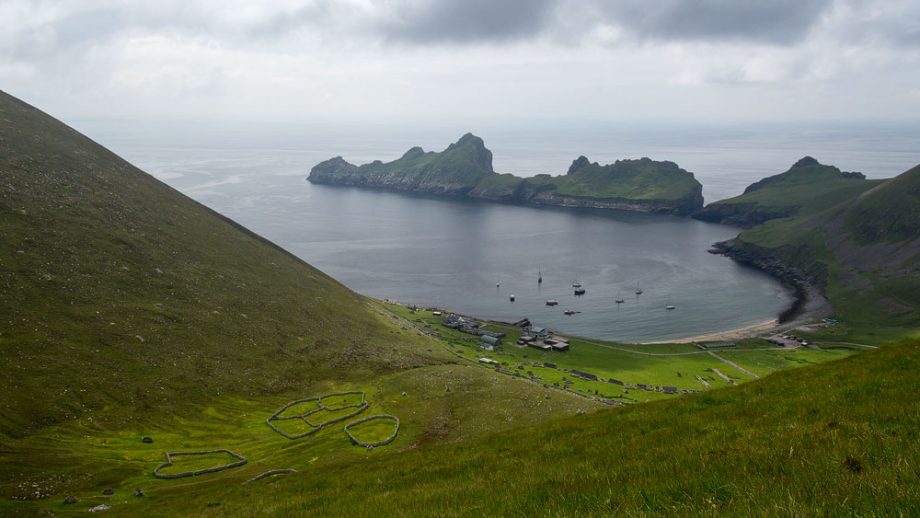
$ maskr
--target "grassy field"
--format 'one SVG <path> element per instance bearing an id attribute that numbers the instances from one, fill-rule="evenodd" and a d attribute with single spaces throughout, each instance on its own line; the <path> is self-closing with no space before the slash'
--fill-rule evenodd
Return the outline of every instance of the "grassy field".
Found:
<path id="1" fill-rule="evenodd" d="M 700 391 L 750 381 L 753 377 L 692 344 L 618 344 L 574 337 L 570 339 L 571 349 L 565 352 L 547 351 L 515 345 L 522 331 L 512 326 L 490 322 L 484 329 L 507 333 L 502 346 L 494 353 L 479 348 L 479 338 L 441 325 L 440 318 L 427 311 L 411 311 L 399 305 L 388 305 L 389 309 L 445 341 L 450 351 L 469 362 L 485 358 L 496 361 L 500 371 L 525 378 L 549 387 L 562 388 L 581 395 L 619 402 L 643 402 L 675 397 L 679 395 L 627 387 L 642 384 L 657 387 L 671 386 L 683 391 Z M 715 355 L 730 359 L 739 367 L 760 376 L 779 370 L 830 361 L 854 354 L 855 350 L 839 349 L 825 351 L 809 349 L 787 350 L 779 349 L 762 340 L 741 341 L 733 350 L 713 351 Z M 571 374 L 572 369 L 596 375 L 601 381 L 590 380 Z M 731 379 L 733 384 L 725 380 L 712 370 L 717 370 Z M 627 386 L 611 383 L 610 379 L 623 382 Z"/>
<path id="2" fill-rule="evenodd" d="M 913 396 L 920 379 L 920 343 L 891 346 L 840 361 L 774 373 L 758 382 L 669 400 L 616 408 L 449 444 L 413 444 L 401 437 L 403 447 L 368 451 L 347 445 L 339 430 L 326 430 L 313 442 L 291 442 L 266 434 L 255 417 L 258 407 L 241 402 L 205 412 L 197 419 L 164 422 L 155 433 L 159 441 L 196 445 L 222 438 L 227 445 L 247 452 L 255 461 L 241 468 L 196 479 L 162 481 L 149 479 L 149 471 L 159 462 L 164 444 L 142 445 L 135 433 L 88 442 L 86 460 L 118 459 L 113 479 L 132 473 L 113 496 L 83 495 L 79 505 L 67 506 L 55 498 L 4 510 L 47 510 L 59 514 L 83 514 L 88 506 L 104 502 L 113 505 L 112 516 L 157 515 L 245 516 L 255 512 L 285 515 L 535 515 L 787 515 L 912 516 L 920 510 L 916 481 L 920 470 L 920 405 Z M 259 472 L 291 466 L 299 472 L 242 485 Z M 189 430 L 175 437 L 167 431 L 175 424 Z M 137 485 L 147 494 L 139 499 L 127 493 Z M 230 429 L 241 430 L 235 442 L 224 438 Z M 492 413 L 491 420 L 501 421 L 505 416 Z M 79 429 L 60 435 L 80 434 Z"/>

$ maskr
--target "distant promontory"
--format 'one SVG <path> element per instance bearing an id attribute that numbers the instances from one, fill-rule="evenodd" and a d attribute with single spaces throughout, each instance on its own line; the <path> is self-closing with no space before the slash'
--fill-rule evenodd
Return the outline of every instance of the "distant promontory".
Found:
<path id="1" fill-rule="evenodd" d="M 390 189 L 411 192 L 528 204 L 622 210 L 681 215 L 691 215 L 703 207 L 702 186 L 691 173 L 668 161 L 654 161 L 649 159 L 619 160 L 612 164 L 600 165 L 582 156 L 573 161 L 566 174 L 557 176 L 544 174 L 523 178 L 508 174 L 497 174 L 492 167 L 492 155 L 481 138 L 469 133 L 441 152 L 425 152 L 421 147 L 413 147 L 400 158 L 388 163 L 376 161 L 358 167 L 337 156 L 313 166 L 308 178 L 311 183 Z"/>

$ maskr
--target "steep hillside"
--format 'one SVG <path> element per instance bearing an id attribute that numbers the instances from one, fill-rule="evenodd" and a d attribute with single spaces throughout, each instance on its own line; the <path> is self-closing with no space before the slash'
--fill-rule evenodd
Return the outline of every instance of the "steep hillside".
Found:
<path id="1" fill-rule="evenodd" d="M 875 341 L 915 333 L 920 329 L 920 206 L 920 166 L 914 168 L 851 199 L 818 213 L 769 222 L 745 231 L 722 247 L 731 255 L 743 261 L 763 265 L 777 264 L 786 265 L 823 289 L 833 305 L 839 318 L 848 326 L 858 328 L 861 339 Z"/>
<path id="2" fill-rule="evenodd" d="M 530 204 L 655 212 L 688 215 L 702 207 L 702 186 L 692 175 L 672 162 L 659 162 L 644 158 L 637 160 L 622 160 L 602 166 L 582 156 L 575 160 L 566 174 L 558 176 L 540 175 L 530 178 L 521 178 L 508 174 L 496 174 L 492 168 L 492 155 L 479 137 L 467 134 L 442 152 L 426 152 L 417 147 L 411 149 L 399 159 L 388 163 L 377 161 L 359 166 L 352 165 L 339 156 L 321 163 L 312 168 L 308 180 L 320 184 L 373 187 L 442 195 L 465 196 L 472 198 Z"/>
<path id="3" fill-rule="evenodd" d="M 598 403 L 462 362 L 446 348 L 379 303 L 361 297 L 285 251 L 165 185 L 51 117 L 6 94 L 0 96 L 0 373 L 0 515 L 29 513 L 50 502 L 57 510 L 87 511 L 88 506 L 68 507 L 62 502 L 67 494 L 95 495 L 110 503 L 131 497 L 132 488 L 154 486 L 153 470 L 162 460 L 164 451 L 234 449 L 249 460 L 231 475 L 250 478 L 272 468 L 322 466 L 334 460 L 359 461 L 370 453 L 350 442 L 339 426 L 321 430 L 310 439 L 292 442 L 266 426 L 268 416 L 292 400 L 341 391 L 360 391 L 372 414 L 395 415 L 401 422 L 391 448 L 400 450 L 448 441 L 466 440 L 494 432 L 602 407 Z M 214 464 L 213 457 L 181 461 L 194 470 Z M 178 487 L 196 486 L 197 480 L 178 485 L 161 482 L 156 487 L 169 494 Z M 369 438 L 390 431 L 376 423 L 363 429 Z M 312 424 L 284 421 L 294 432 Z M 201 484 L 221 484 L 222 476 L 202 479 Z M 118 491 L 114 499 L 100 493 L 107 487 Z M 344 410 L 322 410 L 334 418 Z"/>
<path id="4" fill-rule="evenodd" d="M 277 392 L 301 383 L 304 368 L 324 370 L 339 365 L 372 370 L 424 364 L 433 360 L 396 345 L 387 328 L 360 297 L 305 263 L 145 174 L 69 128 L 4 93 L 0 97 L 0 282 L 0 314 L 5 321 L 0 336 L 0 370 L 7 374 L 0 379 L 0 432 L 19 436 L 39 426 L 71 419 L 117 400 L 135 410 L 182 401 L 191 385 L 202 394 Z"/>
<path id="5" fill-rule="evenodd" d="M 862 244 L 905 241 L 920 236 L 920 165 L 858 198 L 848 209 L 845 218 L 845 228 Z"/>
<path id="6" fill-rule="evenodd" d="M 915 516 L 920 510 L 920 497 L 916 485 L 920 463 L 920 407 L 915 396 L 920 377 L 920 342 L 890 346 L 841 361 L 778 373 L 741 387 L 573 417 L 542 426 L 494 435 L 485 439 L 382 455 L 357 463 L 340 462 L 262 484 L 239 486 L 231 478 L 218 488 L 182 487 L 171 498 L 129 499 L 121 513 L 192 514 L 203 516 L 251 515 L 253 510 L 280 516 L 320 515 L 333 516 L 395 515 L 470 516 Z"/>
<path id="7" fill-rule="evenodd" d="M 220 396 L 266 397 L 305 389 L 332 380 L 338 383 L 369 379 L 379 374 L 454 361 L 416 332 L 409 333 L 379 308 L 297 258 L 147 175 L 63 124 L 6 94 L 0 94 L 0 367 L 0 436 L 23 437 L 47 426 L 87 416 L 116 423 L 129 423 L 152 410 L 169 413 Z"/>
<path id="8" fill-rule="evenodd" d="M 854 198 L 861 193 L 878 185 L 880 181 L 867 181 L 862 173 L 844 172 L 833 166 L 823 165 L 811 157 L 804 157 L 798 161 L 786 172 L 763 179 L 748 186 L 742 195 L 712 203 L 693 215 L 697 219 L 749 227 L 774 219 L 819 212 L 835 205 Z"/>

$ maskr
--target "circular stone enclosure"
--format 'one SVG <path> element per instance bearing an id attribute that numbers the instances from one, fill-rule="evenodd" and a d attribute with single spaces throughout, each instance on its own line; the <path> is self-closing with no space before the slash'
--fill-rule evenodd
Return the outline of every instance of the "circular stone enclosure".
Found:
<path id="1" fill-rule="evenodd" d="M 399 431 L 400 423 L 397 417 L 390 415 L 374 415 L 358 420 L 348 424 L 343 428 L 345 432 L 353 442 L 361 446 L 371 449 L 391 443 L 396 437 Z M 388 420 L 393 422 L 393 430 L 391 434 L 384 439 L 375 441 L 367 441 L 357 438 L 355 433 L 361 434 L 357 429 L 363 424 L 375 421 L 380 421 L 382 420 Z"/>

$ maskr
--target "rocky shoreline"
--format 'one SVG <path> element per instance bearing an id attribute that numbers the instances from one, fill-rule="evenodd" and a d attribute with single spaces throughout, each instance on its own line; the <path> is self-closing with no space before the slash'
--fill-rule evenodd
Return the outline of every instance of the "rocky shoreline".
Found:
<path id="1" fill-rule="evenodd" d="M 825 296 L 818 280 L 804 270 L 790 265 L 773 255 L 737 245 L 736 239 L 725 241 L 714 243 L 709 252 L 728 257 L 740 264 L 755 268 L 777 279 L 794 293 L 794 300 L 791 306 L 777 316 L 778 330 L 784 330 L 834 315 L 833 308 Z"/>

